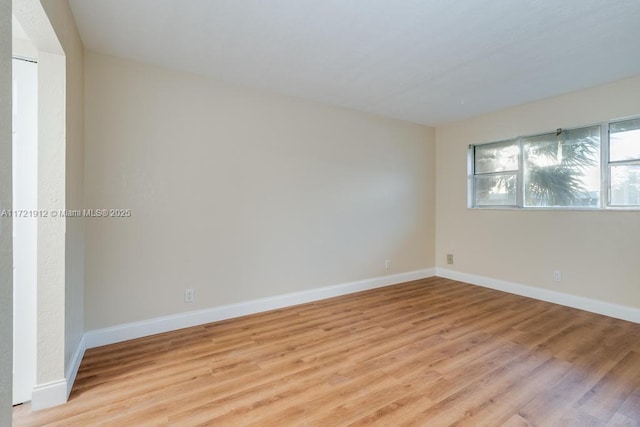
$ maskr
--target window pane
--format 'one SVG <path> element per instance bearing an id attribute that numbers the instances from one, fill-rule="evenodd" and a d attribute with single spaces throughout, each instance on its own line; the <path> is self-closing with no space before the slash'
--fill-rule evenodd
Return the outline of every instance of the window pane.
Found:
<path id="1" fill-rule="evenodd" d="M 610 124 L 610 161 L 620 161 L 640 159 L 640 119 L 635 119 L 622 122 L 614 123 Z"/>
<path id="2" fill-rule="evenodd" d="M 600 191 L 600 170 L 599 166 L 600 146 L 600 126 L 595 126 L 586 128 L 564 131 L 559 136 L 554 133 L 524 139 L 524 158 L 525 168 L 524 172 L 525 206 L 561 207 L 576 206 L 589 206 L 594 207 L 599 205 Z"/>
<path id="3" fill-rule="evenodd" d="M 613 165 L 611 168 L 611 205 L 616 206 L 636 206 L 640 205 L 640 165 Z"/>
<path id="4" fill-rule="evenodd" d="M 516 174 L 512 173 L 495 175 L 475 176 L 475 206 L 503 206 L 507 205 L 516 206 Z"/>
<path id="5" fill-rule="evenodd" d="M 517 143 L 511 143 L 489 144 L 475 147 L 475 173 L 478 174 L 496 172 L 513 171 L 518 169 L 518 159 L 519 149 Z"/>

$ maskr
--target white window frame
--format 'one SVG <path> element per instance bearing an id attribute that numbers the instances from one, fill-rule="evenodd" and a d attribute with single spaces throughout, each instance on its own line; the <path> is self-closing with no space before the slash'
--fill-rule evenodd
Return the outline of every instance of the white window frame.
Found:
<path id="1" fill-rule="evenodd" d="M 611 177 L 611 165 L 640 165 L 640 159 L 617 161 L 612 162 L 610 158 L 610 125 L 616 123 L 640 118 L 640 116 L 632 116 L 599 123 L 562 129 L 571 130 L 596 126 L 600 126 L 600 202 L 598 206 L 524 206 L 524 139 L 552 133 L 551 131 L 498 141 L 479 144 L 472 144 L 468 146 L 467 159 L 467 171 L 468 175 L 467 186 L 467 205 L 469 209 L 500 210 L 572 210 L 587 211 L 610 210 L 636 211 L 640 210 L 640 205 L 625 206 L 611 205 Z M 516 142 L 519 146 L 518 167 L 516 174 L 516 205 L 476 205 L 475 182 L 475 148 L 480 146 L 506 144 Z M 478 175 L 491 175 L 489 172 Z"/>
<path id="2" fill-rule="evenodd" d="M 606 136 L 607 140 L 606 149 L 606 158 L 603 158 L 602 166 L 605 172 L 606 177 L 606 181 L 603 182 L 603 190 L 606 189 L 607 195 L 606 208 L 613 210 L 640 210 L 640 205 L 611 205 L 611 165 L 640 165 L 640 159 L 625 160 L 617 161 L 612 161 L 610 157 L 610 125 L 612 124 L 639 119 L 639 116 L 636 116 L 613 120 L 607 123 L 607 127 Z"/>
<path id="3" fill-rule="evenodd" d="M 476 206 L 479 208 L 490 208 L 501 209 L 518 208 L 521 204 L 521 193 L 522 157 L 521 142 L 518 138 L 483 144 L 473 145 L 469 146 L 470 164 L 471 171 L 470 176 L 471 191 L 470 195 L 471 199 L 468 201 L 475 207 L 476 198 L 475 191 L 476 176 L 485 176 L 508 175 L 515 174 L 516 178 L 516 205 L 486 205 Z M 519 146 L 518 161 L 518 168 L 515 170 L 479 173 L 475 174 L 475 148 L 478 147 L 493 145 L 497 146 L 502 145 L 506 146 L 515 144 Z"/>

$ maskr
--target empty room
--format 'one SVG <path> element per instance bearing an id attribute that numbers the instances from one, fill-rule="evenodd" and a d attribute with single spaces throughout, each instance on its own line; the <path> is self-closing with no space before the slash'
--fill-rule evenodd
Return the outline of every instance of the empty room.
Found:
<path id="1" fill-rule="evenodd" d="M 640 426 L 640 2 L 636 0 L 271 0 L 0 0 L 0 426 L 33 426 L 609 426 Z"/>

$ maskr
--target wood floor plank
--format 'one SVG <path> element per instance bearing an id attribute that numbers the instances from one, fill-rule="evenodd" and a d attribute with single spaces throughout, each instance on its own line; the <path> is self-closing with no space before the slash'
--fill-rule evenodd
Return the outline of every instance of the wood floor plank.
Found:
<path id="1" fill-rule="evenodd" d="M 606 427 L 640 427 L 640 419 L 628 417 L 620 413 L 616 413 L 606 425 Z"/>
<path id="2" fill-rule="evenodd" d="M 630 352 L 619 362 L 584 396 L 579 400 L 578 404 L 581 410 L 605 422 L 609 420 L 614 414 L 630 396 L 640 381 L 640 354 L 633 351 Z"/>
<path id="3" fill-rule="evenodd" d="M 626 417 L 640 421 L 640 387 L 638 387 L 630 395 L 620 408 L 618 412 Z"/>
<path id="4" fill-rule="evenodd" d="M 550 357 L 526 376 L 490 396 L 479 405 L 468 409 L 468 418 L 459 422 L 458 425 L 485 425 L 489 426 L 506 425 L 510 422 L 516 425 L 527 425 L 526 421 L 517 415 L 515 419 L 513 414 L 517 414 L 518 409 L 524 406 L 546 387 L 549 382 L 562 375 L 569 367 L 568 363 Z"/>
<path id="5" fill-rule="evenodd" d="M 409 418 L 400 421 L 411 426 L 423 426 L 427 420 L 434 425 L 443 426 L 448 426 L 456 424 L 466 424 L 475 425 L 474 421 L 469 419 L 473 416 L 472 409 L 480 405 L 500 390 L 519 380 L 527 375 L 544 361 L 536 354 L 525 353 L 521 356 L 491 371 L 479 378 L 471 380 L 467 385 L 455 392 L 439 400 L 433 405 L 418 413 L 409 414 Z"/>
<path id="6" fill-rule="evenodd" d="M 500 427 L 530 427 L 531 425 L 530 423 L 519 415 L 518 414 L 514 414 L 513 416 L 509 418 L 506 422 L 501 425 Z"/>
<path id="7" fill-rule="evenodd" d="M 567 427 L 605 427 L 606 423 L 597 418 L 590 415 L 577 408 L 571 408 L 564 412 L 555 424 L 558 426 Z"/>
<path id="8" fill-rule="evenodd" d="M 591 352 L 585 353 L 578 358 L 571 361 L 571 367 L 559 380 L 550 382 L 546 391 L 538 396 L 518 412 L 522 417 L 536 425 L 546 422 L 553 425 L 557 424 L 564 414 L 573 410 L 574 405 L 612 368 L 617 364 L 618 360 L 606 356 L 611 354 L 618 355 L 614 348 L 609 348 L 605 346 L 598 346 Z M 571 347 L 571 342 L 567 341 L 566 345 Z M 635 368 L 640 370 L 640 365 Z"/>
<path id="9" fill-rule="evenodd" d="M 441 278 L 436 277 L 161 334 L 86 351 L 68 404 L 33 413 L 28 403 L 14 408 L 14 426 L 193 426 L 198 425 L 315 426 L 375 425 L 458 426 L 636 426 L 640 415 L 640 325 Z"/>

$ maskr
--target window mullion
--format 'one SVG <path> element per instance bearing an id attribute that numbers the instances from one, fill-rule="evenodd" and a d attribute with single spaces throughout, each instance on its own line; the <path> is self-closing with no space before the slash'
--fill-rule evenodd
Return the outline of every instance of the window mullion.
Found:
<path id="1" fill-rule="evenodd" d="M 476 190 L 475 181 L 474 177 L 475 173 L 475 146 L 470 145 L 468 149 L 467 156 L 467 175 L 468 173 L 467 182 L 467 203 L 469 208 L 476 208 L 476 196 L 475 198 Z"/>
<path id="2" fill-rule="evenodd" d="M 516 169 L 512 170 L 506 170 L 495 172 L 490 172 L 478 173 L 474 175 L 478 177 L 487 176 L 492 176 L 513 175 L 517 175 L 518 171 L 519 170 Z"/>
<path id="3" fill-rule="evenodd" d="M 600 143 L 601 157 L 600 163 L 601 169 L 601 196 L 600 207 L 603 208 L 609 207 L 611 203 L 610 194 L 610 166 L 609 162 L 610 158 L 609 153 L 610 136 L 609 123 L 608 122 L 601 124 L 601 145 Z"/>
<path id="4" fill-rule="evenodd" d="M 632 159 L 628 160 L 612 161 L 608 162 L 610 166 L 627 165 L 640 165 L 640 159 Z"/>
<path id="5" fill-rule="evenodd" d="M 521 208 L 524 207 L 524 193 L 525 189 L 524 182 L 524 146 L 523 139 L 519 137 L 518 141 L 519 153 L 518 158 L 517 183 L 516 187 L 517 189 L 517 198 L 516 200 L 517 206 Z"/>

